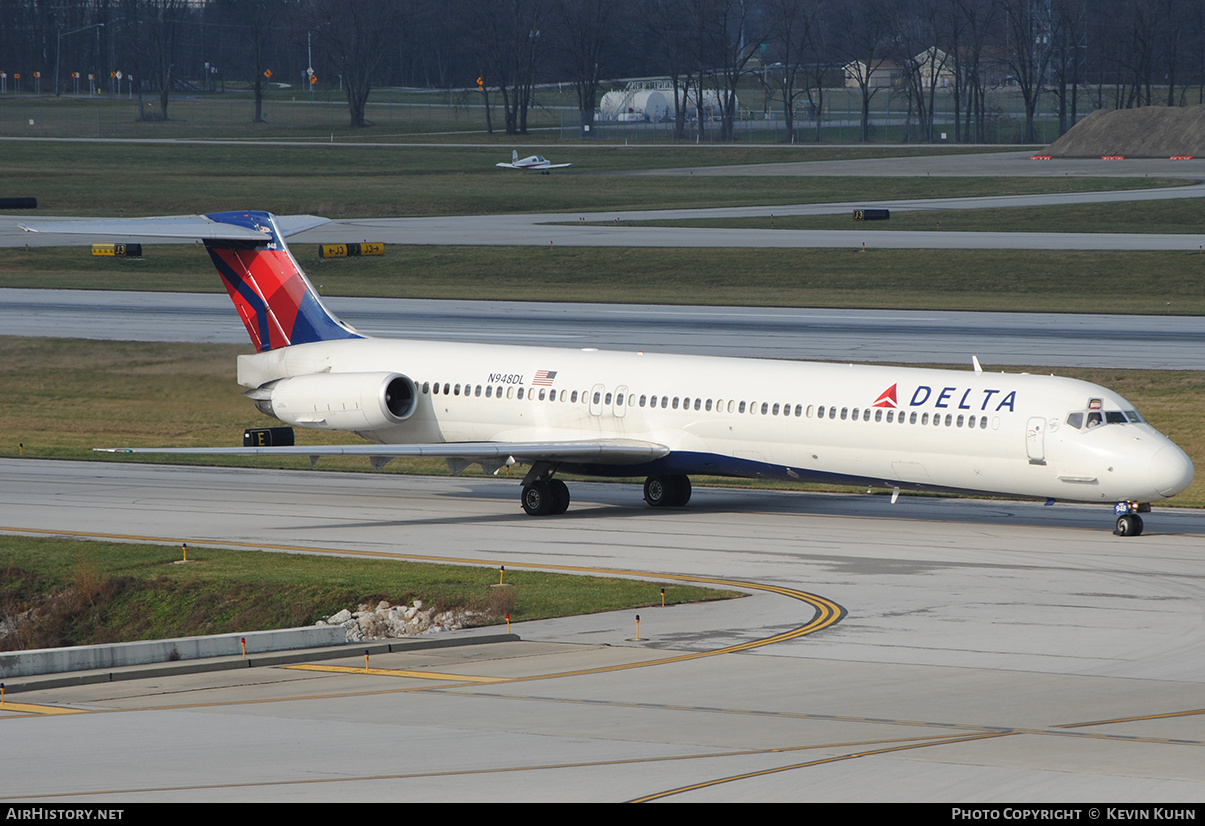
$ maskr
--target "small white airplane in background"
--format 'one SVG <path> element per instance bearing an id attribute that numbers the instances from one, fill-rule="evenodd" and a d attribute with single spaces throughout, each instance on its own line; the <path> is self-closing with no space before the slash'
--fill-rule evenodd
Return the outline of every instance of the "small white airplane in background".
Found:
<path id="1" fill-rule="evenodd" d="M 518 158 L 517 150 L 512 150 L 512 162 L 508 163 L 502 162 L 495 165 L 499 168 L 515 169 L 523 171 L 538 171 L 546 175 L 550 170 L 571 167 L 572 163 L 558 164 L 553 164 L 542 156 L 538 155 L 529 156 L 522 159 Z"/>

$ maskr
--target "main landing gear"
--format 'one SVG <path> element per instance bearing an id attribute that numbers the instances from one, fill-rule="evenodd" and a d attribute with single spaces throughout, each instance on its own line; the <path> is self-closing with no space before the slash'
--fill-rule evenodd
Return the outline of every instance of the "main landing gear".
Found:
<path id="1" fill-rule="evenodd" d="M 1113 533 L 1118 536 L 1138 536 L 1142 534 L 1144 526 L 1140 513 L 1150 513 L 1150 503 L 1119 502 L 1115 505 L 1116 523 Z"/>
<path id="2" fill-rule="evenodd" d="M 522 487 L 521 502 L 524 511 L 530 516 L 558 515 L 565 513 L 570 503 L 570 492 L 563 481 L 551 477 L 551 472 L 546 468 L 541 468 L 538 473 L 529 474 Z M 644 485 L 644 497 L 649 506 L 659 508 L 684 506 L 689 501 L 692 491 L 691 483 L 686 475 L 668 475 L 647 478 Z"/>
<path id="3" fill-rule="evenodd" d="M 656 508 L 685 506 L 691 497 L 692 489 L 688 476 L 684 475 L 649 476 L 644 483 L 644 498 L 648 505 Z"/>
<path id="4" fill-rule="evenodd" d="M 522 490 L 521 500 L 524 511 L 529 515 L 535 516 L 564 514 L 570 503 L 570 493 L 565 483 L 558 479 L 537 480 L 529 484 L 525 484 Z"/>
<path id="5" fill-rule="evenodd" d="M 570 493 L 565 483 L 552 477 L 557 465 L 550 462 L 536 462 L 525 476 L 521 494 L 521 504 L 527 514 L 533 516 L 555 515 L 564 514 L 570 503 Z"/>

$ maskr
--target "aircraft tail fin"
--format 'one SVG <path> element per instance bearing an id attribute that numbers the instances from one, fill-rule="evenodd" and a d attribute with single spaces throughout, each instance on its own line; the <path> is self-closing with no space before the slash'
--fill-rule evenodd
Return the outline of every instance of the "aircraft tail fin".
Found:
<path id="1" fill-rule="evenodd" d="M 265 212 L 241 211 L 209 214 L 205 217 L 219 224 L 242 230 L 251 229 L 261 237 L 250 240 L 238 232 L 216 232 L 204 239 L 205 246 L 257 350 L 264 351 L 295 344 L 363 337 L 324 306 L 319 295 L 288 249 L 273 215 Z"/>
<path id="2" fill-rule="evenodd" d="M 70 235 L 78 239 L 124 237 L 133 238 L 202 239 L 257 350 L 264 351 L 295 344 L 364 337 L 328 310 L 282 239 L 327 223 L 328 219 L 307 215 L 277 217 L 264 211 L 239 211 L 204 215 L 40 222 L 19 225 L 25 232 Z"/>
<path id="3" fill-rule="evenodd" d="M 519 159 L 518 156 L 517 150 L 512 150 L 512 163 L 517 163 Z"/>

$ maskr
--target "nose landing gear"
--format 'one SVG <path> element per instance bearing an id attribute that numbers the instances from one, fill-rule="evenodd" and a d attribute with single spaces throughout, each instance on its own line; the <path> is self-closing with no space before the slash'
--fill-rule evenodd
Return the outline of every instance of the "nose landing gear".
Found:
<path id="1" fill-rule="evenodd" d="M 1113 533 L 1118 536 L 1138 536 L 1142 534 L 1144 527 L 1143 521 L 1139 513 L 1147 513 L 1151 510 L 1149 503 L 1120 502 L 1115 505 L 1114 511 L 1117 516 L 1116 524 Z"/>

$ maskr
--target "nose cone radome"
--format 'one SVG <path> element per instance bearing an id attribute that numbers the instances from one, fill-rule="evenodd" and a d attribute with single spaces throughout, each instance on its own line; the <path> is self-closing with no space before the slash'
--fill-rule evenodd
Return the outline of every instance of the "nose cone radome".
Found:
<path id="1" fill-rule="evenodd" d="M 1171 497 L 1187 488 L 1194 478 L 1194 468 L 1188 456 L 1176 446 L 1171 445 L 1162 448 L 1152 457 L 1150 470 L 1152 486 L 1165 497 Z"/>

